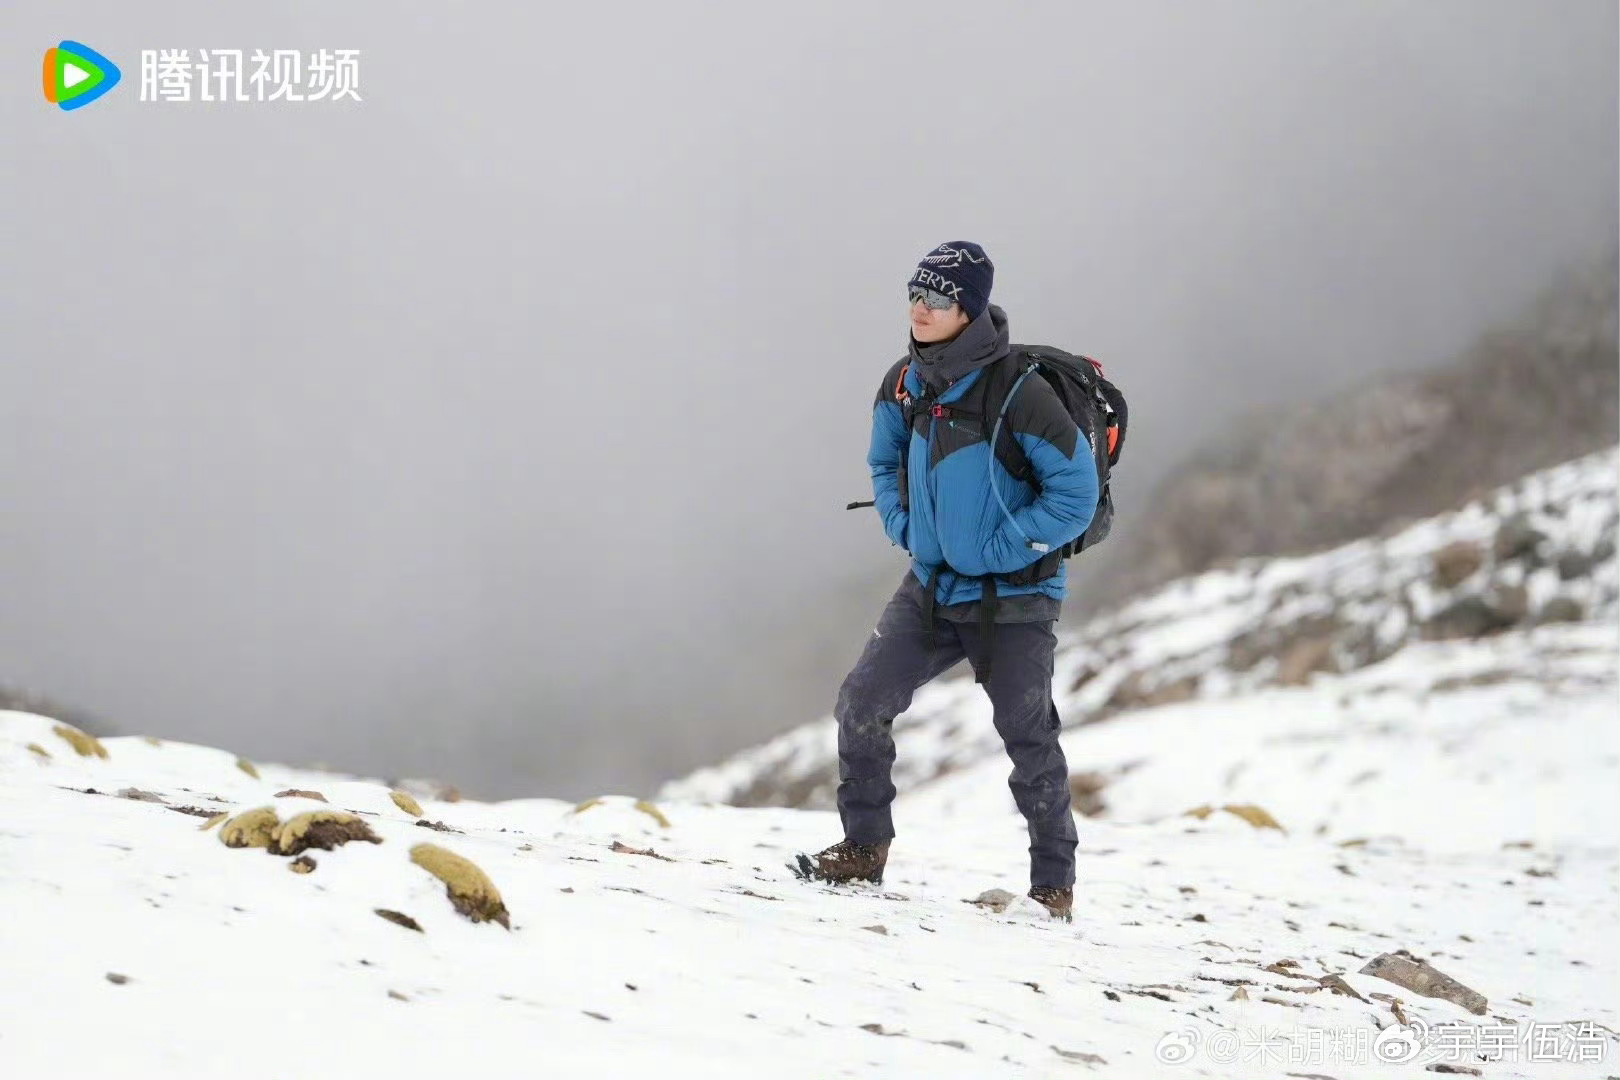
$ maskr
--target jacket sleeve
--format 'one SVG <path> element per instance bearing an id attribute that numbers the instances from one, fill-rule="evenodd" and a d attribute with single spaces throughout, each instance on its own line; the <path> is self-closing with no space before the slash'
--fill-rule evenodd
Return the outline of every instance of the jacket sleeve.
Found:
<path id="1" fill-rule="evenodd" d="M 1044 378 L 1029 377 L 1021 387 L 1004 423 L 1009 423 L 1039 482 L 1040 494 L 1030 504 L 1001 517 L 1000 526 L 987 547 L 986 560 L 991 572 L 1004 574 L 1017 571 L 1041 558 L 1045 551 L 1029 547 L 1030 540 L 1054 549 L 1081 535 L 1090 524 L 1100 496 L 1100 485 L 1091 445 Z M 998 464 L 994 469 L 1001 483 L 1009 482 Z"/>
<path id="2" fill-rule="evenodd" d="M 907 550 L 908 512 L 902 508 L 899 489 L 899 468 L 901 456 L 909 450 L 909 432 L 905 427 L 901 409 L 894 399 L 893 389 L 901 364 L 895 364 L 879 388 L 874 404 L 868 462 L 872 478 L 875 505 L 886 534 L 893 544 Z"/>

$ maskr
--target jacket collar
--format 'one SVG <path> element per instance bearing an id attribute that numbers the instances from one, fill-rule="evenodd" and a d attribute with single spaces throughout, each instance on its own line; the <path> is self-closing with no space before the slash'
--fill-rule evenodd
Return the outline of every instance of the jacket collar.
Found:
<path id="1" fill-rule="evenodd" d="M 992 304 L 950 341 L 936 345 L 919 344 L 913 336 L 909 338 L 908 357 L 911 368 L 924 388 L 932 388 L 937 395 L 970 374 L 990 365 L 1010 353 L 1010 336 L 1006 314 L 999 306 Z"/>

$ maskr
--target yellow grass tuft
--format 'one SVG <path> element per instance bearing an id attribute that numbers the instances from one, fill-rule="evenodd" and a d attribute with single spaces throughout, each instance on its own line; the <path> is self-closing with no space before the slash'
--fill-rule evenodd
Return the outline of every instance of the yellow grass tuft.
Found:
<path id="1" fill-rule="evenodd" d="M 350 841 L 382 842 L 361 818 L 353 814 L 338 811 L 322 810 L 300 814 L 283 823 L 272 833 L 268 847 L 271 854 L 287 856 L 299 854 L 307 849 L 316 848 L 329 851 Z"/>
<path id="2" fill-rule="evenodd" d="M 660 826 L 667 829 L 671 827 L 671 822 L 654 803 L 646 800 L 638 800 L 635 804 L 635 809 L 653 818 L 657 821 Z"/>
<path id="3" fill-rule="evenodd" d="M 80 756 L 88 757 L 93 756 L 105 759 L 109 757 L 108 752 L 98 739 L 68 724 L 56 724 L 52 729 L 54 733 L 69 743 Z"/>
<path id="4" fill-rule="evenodd" d="M 1205 804 L 1186 811 L 1183 816 L 1190 816 L 1203 820 L 1219 810 L 1232 814 L 1256 828 L 1268 828 L 1287 833 L 1286 831 L 1269 812 L 1254 804 L 1226 804 L 1218 808 Z"/>
<path id="5" fill-rule="evenodd" d="M 410 854 L 411 861 L 445 883 L 447 894 L 454 908 L 473 922 L 494 921 L 510 930 L 509 915 L 497 888 L 484 872 L 474 863 L 437 845 L 425 843 L 412 847 Z"/>
<path id="6" fill-rule="evenodd" d="M 244 812 L 223 823 L 220 829 L 220 839 L 226 846 L 234 848 L 255 847 L 268 848 L 275 831 L 279 826 L 279 820 L 273 808 L 267 806 Z"/>
<path id="7" fill-rule="evenodd" d="M 395 805 L 404 812 L 414 817 L 423 818 L 423 811 L 417 800 L 410 795 L 402 791 L 395 790 L 390 792 L 390 796 Z"/>

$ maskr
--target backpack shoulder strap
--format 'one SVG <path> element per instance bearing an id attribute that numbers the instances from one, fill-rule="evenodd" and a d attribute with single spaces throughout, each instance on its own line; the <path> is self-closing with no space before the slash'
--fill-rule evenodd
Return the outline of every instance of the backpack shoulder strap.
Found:
<path id="1" fill-rule="evenodd" d="M 1015 345 L 987 382 L 983 404 L 987 440 L 991 441 L 992 454 L 1017 481 L 1028 482 L 1032 479 L 1033 469 L 1011 429 L 1004 421 L 1011 408 L 1018 387 L 1038 369 L 1034 359 L 1022 346 Z"/>
<path id="2" fill-rule="evenodd" d="M 876 403 L 888 402 L 896 404 L 903 404 L 902 394 L 909 367 L 909 357 L 903 356 L 892 364 L 883 377 L 876 396 Z"/>
<path id="3" fill-rule="evenodd" d="M 1022 384 L 1031 377 L 1039 377 L 1036 364 L 1022 362 L 1017 366 L 1009 366 L 1009 371 L 1015 372 L 1014 379 L 1001 395 L 993 419 L 988 409 L 990 402 L 986 402 L 985 422 L 990 426 L 987 436 L 992 452 L 987 456 L 988 482 L 992 493 L 1005 519 L 1023 538 L 1027 547 L 1044 554 L 1049 550 L 1046 545 L 1035 542 L 1025 533 L 1011 513 L 996 481 L 995 466 L 998 461 L 1018 480 L 1024 480 L 1034 470 L 1009 429 L 1005 442 L 1016 455 L 1024 476 L 1008 466 L 1002 455 L 1003 440 L 1002 433 L 1010 405 Z"/>

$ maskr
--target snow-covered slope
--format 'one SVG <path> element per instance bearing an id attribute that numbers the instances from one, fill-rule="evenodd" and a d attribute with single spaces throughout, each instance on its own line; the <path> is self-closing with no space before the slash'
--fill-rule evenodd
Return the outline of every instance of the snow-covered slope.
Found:
<path id="1" fill-rule="evenodd" d="M 129 737 L 94 744 L 40 716 L 0 713 L 0 1077 L 274 1078 L 783 1077 L 1417 1077 L 1441 1063 L 1503 1078 L 1620 1075 L 1620 892 L 1620 728 L 1612 552 L 1559 586 L 1590 606 L 1578 622 L 1519 622 L 1490 637 L 1422 639 L 1288 686 L 1210 658 L 1195 695 L 1067 731 L 1064 744 L 1096 817 L 1083 821 L 1075 923 L 1057 924 L 1026 899 L 998 911 L 966 902 L 993 888 L 1023 893 L 1027 837 L 1004 786 L 1005 764 L 982 748 L 966 693 L 944 685 L 902 750 L 943 763 L 896 804 L 898 836 L 884 887 L 835 890 L 793 881 L 784 864 L 839 837 L 832 812 L 611 797 L 581 808 L 553 800 L 397 802 L 380 782 L 239 762 L 229 751 Z M 1136 630 L 1071 648 L 1069 672 L 1093 665 L 1080 695 L 1114 677 L 1096 664 L 1227 656 L 1233 636 L 1223 605 L 1268 613 L 1298 574 L 1366 600 L 1346 634 L 1411 606 L 1413 626 L 1530 563 L 1612 532 L 1614 455 L 1528 483 L 1519 497 L 1548 536 L 1523 552 L 1483 553 L 1476 583 L 1434 593 L 1430 554 L 1450 539 L 1500 537 L 1499 520 L 1432 522 L 1407 534 L 1414 563 L 1344 550 L 1289 568 L 1245 567 L 1183 591 L 1196 619 L 1178 626 L 1169 598 L 1121 614 Z M 254 808 L 271 808 L 279 824 L 307 811 L 348 811 L 376 837 L 292 856 L 224 845 Z M 1429 997 L 1362 969 L 1403 949 L 1485 998 Z M 471 861 L 498 892 L 501 909 L 467 868 L 447 870 L 474 914 L 504 914 L 510 926 L 468 919 L 414 850 L 424 842 Z M 1378 613 L 1375 583 L 1393 579 L 1407 601 Z M 1609 470 L 1608 510 L 1596 496 L 1598 470 Z"/>
<path id="2" fill-rule="evenodd" d="M 1221 700 L 1270 686 L 1301 685 L 1321 676 L 1354 671 L 1388 658 L 1415 641 L 1475 636 L 1570 619 L 1614 621 L 1620 578 L 1616 557 L 1620 456 L 1613 449 L 1530 476 L 1460 510 L 1377 537 L 1306 557 L 1247 561 L 1172 584 L 1060 640 L 1054 680 L 1066 728 L 1093 723 L 1144 707 L 1187 700 Z M 830 718 L 807 724 L 720 764 L 666 785 L 662 797 L 750 805 L 832 807 L 837 780 L 836 732 Z M 1001 754 L 986 698 L 970 678 L 957 677 L 925 686 L 896 723 L 896 783 L 904 790 Z M 1520 657 L 1504 655 L 1501 662 L 1535 665 L 1537 638 L 1514 637 L 1531 651 Z M 1070 761 L 1075 770 L 1089 768 L 1083 759 Z"/>
<path id="3" fill-rule="evenodd" d="M 425 818 L 455 831 L 424 828 L 376 783 L 260 765 L 252 778 L 224 750 L 109 738 L 105 757 L 81 757 L 45 718 L 0 713 L 0 1076 L 407 1077 L 479 1076 L 926 1077 L 1414 1075 L 1504 1032 L 1554 1040 L 1553 1061 L 1495 1060 L 1487 1076 L 1605 1075 L 1619 1067 L 1615 872 L 1619 810 L 1614 626 L 1589 624 L 1522 630 L 1491 642 L 1423 644 L 1380 666 L 1311 686 L 1173 706 L 1068 733 L 1068 753 L 1111 769 L 1111 820 L 1084 823 L 1076 923 L 1056 924 L 1025 899 L 1001 913 L 965 903 L 993 886 L 1021 894 L 1025 836 L 993 762 L 956 774 L 900 800 L 897 843 L 885 887 L 837 891 L 791 881 L 783 863 L 838 836 L 834 814 L 609 799 L 581 811 L 558 801 L 424 803 Z M 284 821 L 303 810 L 352 809 L 381 840 L 314 852 L 310 874 L 261 848 L 228 849 L 200 814 L 263 806 Z M 410 850 L 434 842 L 482 867 L 501 894 L 512 929 L 465 920 Z M 1484 1016 L 1359 972 L 1372 957 L 1405 948 L 1487 998 Z M 1199 805 L 1259 805 L 1285 829 L 1256 828 L 1230 812 L 1184 816 Z M 1424 1030 L 1431 1045 L 1397 1070 L 1375 1055 L 1403 1050 Z M 1542 655 L 1541 670 L 1498 676 L 1504 656 Z M 384 920 L 376 908 L 409 915 L 421 933 Z"/>

